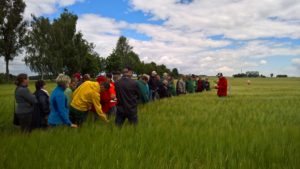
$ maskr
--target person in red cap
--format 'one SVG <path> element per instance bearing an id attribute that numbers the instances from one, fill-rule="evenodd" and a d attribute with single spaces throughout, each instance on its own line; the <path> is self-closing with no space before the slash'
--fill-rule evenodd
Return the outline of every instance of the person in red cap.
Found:
<path id="1" fill-rule="evenodd" d="M 81 77 L 80 73 L 77 73 L 73 74 L 73 77 L 77 79 L 77 81 L 80 81 Z"/>
<path id="2" fill-rule="evenodd" d="M 75 75 L 74 73 L 72 77 L 74 78 L 74 82 L 76 83 L 75 89 L 79 86 L 81 79 L 81 74 L 79 73 L 75 73 Z"/>
<path id="3" fill-rule="evenodd" d="M 217 76 L 219 79 L 219 80 L 216 87 L 214 88 L 218 89 L 217 94 L 219 97 L 223 97 L 227 96 L 227 80 L 223 75 L 222 73 L 218 73 Z"/>

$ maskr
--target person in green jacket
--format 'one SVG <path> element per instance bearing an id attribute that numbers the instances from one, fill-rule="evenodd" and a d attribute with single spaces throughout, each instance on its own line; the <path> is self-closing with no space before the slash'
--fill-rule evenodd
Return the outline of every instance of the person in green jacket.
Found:
<path id="1" fill-rule="evenodd" d="M 67 98 L 67 103 L 69 107 L 72 100 L 72 98 L 73 90 L 74 92 L 77 86 L 78 80 L 75 78 L 71 78 L 71 83 L 70 81 L 69 87 L 66 88 L 64 92 L 64 94 L 65 94 Z"/>
<path id="2" fill-rule="evenodd" d="M 176 88 L 173 77 L 172 76 L 168 76 L 168 92 L 170 95 L 171 96 L 176 96 Z"/>
<path id="3" fill-rule="evenodd" d="M 187 93 L 195 93 L 195 88 L 194 81 L 191 76 L 188 76 L 186 83 L 186 87 Z"/>
<path id="4" fill-rule="evenodd" d="M 144 104 L 148 102 L 149 102 L 149 92 L 148 81 L 148 77 L 146 75 L 142 75 L 137 82 L 141 95 L 140 100 L 139 98 L 139 102 Z"/>

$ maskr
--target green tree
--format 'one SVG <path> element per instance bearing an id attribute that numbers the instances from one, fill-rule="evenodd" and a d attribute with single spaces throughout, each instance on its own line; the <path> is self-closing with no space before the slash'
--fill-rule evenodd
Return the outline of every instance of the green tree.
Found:
<path id="1" fill-rule="evenodd" d="M 80 64 L 81 60 L 77 56 L 82 56 L 82 52 L 78 53 L 76 47 L 81 47 L 83 46 L 73 44 L 76 42 L 80 43 L 82 42 L 81 35 L 76 35 L 76 25 L 78 17 L 74 14 L 65 9 L 58 19 L 54 19 L 52 26 L 50 35 L 52 39 L 49 41 L 50 47 L 50 54 L 52 58 L 50 65 L 50 69 L 53 74 L 57 74 L 61 72 L 66 68 L 68 69 L 69 73 L 73 73 L 80 70 Z"/>
<path id="2" fill-rule="evenodd" d="M 121 36 L 118 41 L 116 47 L 113 51 L 107 58 L 106 63 L 107 61 L 106 69 L 109 71 L 119 70 L 120 72 L 125 66 L 129 66 L 131 67 L 135 70 L 139 68 L 139 66 L 141 63 L 139 57 L 136 53 L 132 51 L 133 47 L 130 46 L 126 37 L 122 36 Z"/>
<path id="3" fill-rule="evenodd" d="M 48 18 L 41 17 L 37 18 L 33 16 L 33 20 L 31 23 L 32 29 L 28 34 L 28 38 L 27 54 L 28 54 L 25 58 L 25 63 L 29 66 L 31 70 L 38 73 L 43 76 L 43 74 L 53 75 L 57 75 L 59 73 L 64 72 L 68 74 L 72 74 L 76 72 L 80 72 L 93 74 L 97 74 L 102 66 L 103 69 L 103 59 L 99 58 L 99 56 L 94 50 L 94 45 L 83 38 L 82 32 L 76 32 L 77 16 L 71 13 L 65 9 L 58 19 L 54 19 L 53 23 L 50 23 Z"/>
<path id="4" fill-rule="evenodd" d="M 173 68 L 171 73 L 173 77 L 177 78 L 179 75 L 178 69 L 177 68 Z"/>
<path id="5" fill-rule="evenodd" d="M 1 10 L 0 15 L 0 57 L 3 56 L 6 64 L 6 75 L 8 78 L 9 74 L 9 61 L 12 61 L 14 58 L 16 56 L 22 52 L 22 47 L 25 46 L 25 40 L 26 28 L 27 24 L 23 19 L 23 14 L 26 6 L 23 0 L 1 0 L 1 4 L 0 6 Z"/>
<path id="6" fill-rule="evenodd" d="M 45 74 L 49 74 L 49 64 L 47 63 L 51 63 L 51 57 L 49 57 L 49 49 L 50 33 L 51 25 L 48 18 L 41 17 L 37 18 L 38 17 L 33 16 L 33 20 L 31 22 L 31 31 L 28 32 L 27 40 L 28 44 L 26 47 L 26 52 L 27 54 L 24 59 L 26 65 L 33 71 L 39 73 L 42 79 Z"/>
<path id="7" fill-rule="evenodd" d="M 94 53 L 94 54 L 93 54 L 90 53 L 86 54 L 85 58 L 85 62 L 83 66 L 82 67 L 82 71 L 80 71 L 84 74 L 88 73 L 89 74 L 93 77 L 95 77 L 101 70 L 101 69 L 100 65 L 102 64 L 101 61 L 102 61 L 100 57 L 99 58 L 98 54 Z"/>

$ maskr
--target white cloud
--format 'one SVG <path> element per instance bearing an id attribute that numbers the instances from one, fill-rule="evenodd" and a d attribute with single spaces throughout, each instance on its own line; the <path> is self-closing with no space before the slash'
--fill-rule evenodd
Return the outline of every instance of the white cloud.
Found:
<path id="1" fill-rule="evenodd" d="M 292 63 L 296 65 L 299 65 L 300 67 L 300 58 L 294 58 L 293 60 L 292 58 Z"/>
<path id="2" fill-rule="evenodd" d="M 237 39 L 254 39 L 260 37 L 283 37 L 300 38 L 299 23 L 300 15 L 300 1 L 296 0 L 275 0 L 277 1 L 263 0 L 240 1 L 232 0 L 195 0 L 191 3 L 187 5 L 185 4 L 178 4 L 176 0 L 163 0 L 165 1 L 157 0 L 148 1 L 140 0 L 131 0 L 132 7 L 136 10 L 140 10 L 153 15 L 153 19 L 159 19 L 166 20 L 165 24 L 172 27 L 195 31 L 199 31 L 203 32 L 207 35 L 223 34 L 226 37 Z M 298 20 L 298 23 L 292 22 L 292 20 Z"/>
<path id="3" fill-rule="evenodd" d="M 278 0 L 274 1 L 266 0 L 253 0 L 249 1 L 229 0 L 194 0 L 190 3 L 184 4 L 179 4 L 177 0 L 154 0 L 150 1 L 138 0 L 130 0 L 131 5 L 134 10 L 139 10 L 152 17 L 151 19 L 159 19 L 163 20 L 163 25 L 155 25 L 143 23 L 129 23 L 109 18 L 94 14 L 84 14 L 78 17 L 77 30 L 82 32 L 84 36 L 89 42 L 93 42 L 96 46 L 95 50 L 102 56 L 108 56 L 116 44 L 117 40 L 122 33 L 122 29 L 130 29 L 144 35 L 148 36 L 151 40 L 141 40 L 128 37 L 130 43 L 143 61 L 148 62 L 154 61 L 159 64 L 164 64 L 171 68 L 177 67 L 181 73 L 188 73 L 214 75 L 218 72 L 222 72 L 226 75 L 239 72 L 241 69 L 245 70 L 253 70 L 269 66 L 266 60 L 270 60 L 274 56 L 286 57 L 290 56 L 298 57 L 300 54 L 299 46 L 289 44 L 293 42 L 286 42 L 274 41 L 268 38 L 280 38 L 284 37 L 300 40 L 300 0 Z M 38 15 L 55 13 L 58 7 L 71 5 L 81 0 L 48 0 L 42 1 L 26 0 L 28 8 L 26 11 L 28 17 L 30 12 Z M 291 61 L 291 68 L 285 68 L 286 72 L 294 75 L 300 73 L 296 66 L 300 60 L 296 58 Z M 211 38 L 211 36 L 221 35 L 225 39 Z M 274 72 L 274 70 L 264 69 L 266 74 L 270 74 L 266 71 Z"/>
<path id="4" fill-rule="evenodd" d="M 87 40 L 96 44 L 96 51 L 100 53 L 103 56 L 108 56 L 114 48 L 118 38 L 122 33 L 122 29 L 132 29 L 151 38 L 150 40 L 140 40 L 128 37 L 130 45 L 134 46 L 134 51 L 138 53 L 141 59 L 146 62 L 154 61 L 159 64 L 164 64 L 171 68 L 177 67 L 181 73 L 190 73 L 215 75 L 217 72 L 222 71 L 229 73 L 239 72 L 242 67 L 245 70 L 249 69 L 251 70 L 267 63 L 265 59 L 274 56 L 281 56 L 300 55 L 300 49 L 296 48 L 287 48 L 285 43 L 279 42 L 274 42 L 270 40 L 252 40 L 244 42 L 239 48 L 226 48 L 227 45 L 232 45 L 232 41 L 222 40 L 213 40 L 208 38 L 201 32 L 188 31 L 186 30 L 175 28 L 165 25 L 155 25 L 120 22 L 110 18 L 106 18 L 98 15 L 90 14 L 86 14 L 79 17 L 77 29 L 83 32 L 84 36 Z"/>
<path id="5" fill-rule="evenodd" d="M 267 64 L 267 61 L 265 60 L 260 60 L 259 64 L 260 63 L 262 65 L 263 65 Z"/>
<path id="6" fill-rule="evenodd" d="M 64 7 L 72 5 L 76 3 L 77 2 L 82 2 L 85 0 L 24 0 L 24 1 L 26 4 L 25 14 L 24 14 L 26 19 L 30 19 L 31 18 L 31 14 L 33 14 L 37 16 L 40 16 L 44 14 L 51 14 L 56 12 L 59 6 L 60 7 Z"/>
<path id="7" fill-rule="evenodd" d="M 217 68 L 216 71 L 219 72 L 223 72 L 224 74 L 225 76 L 227 72 L 227 75 L 229 73 L 230 74 L 234 73 L 234 69 L 231 68 L 226 66 L 222 66 L 224 67 Z"/>

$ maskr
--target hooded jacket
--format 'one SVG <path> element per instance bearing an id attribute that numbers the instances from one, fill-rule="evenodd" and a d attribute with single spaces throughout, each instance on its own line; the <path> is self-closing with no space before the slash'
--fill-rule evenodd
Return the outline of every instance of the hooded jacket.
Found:
<path id="1" fill-rule="evenodd" d="M 97 82 L 87 81 L 82 84 L 75 90 L 73 94 L 73 98 L 71 104 L 72 107 L 80 111 L 86 112 L 90 110 L 92 108 L 92 104 L 95 108 L 96 112 L 104 121 L 108 121 L 106 115 L 103 113 L 100 102 L 100 84 Z"/>

